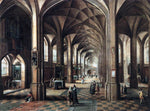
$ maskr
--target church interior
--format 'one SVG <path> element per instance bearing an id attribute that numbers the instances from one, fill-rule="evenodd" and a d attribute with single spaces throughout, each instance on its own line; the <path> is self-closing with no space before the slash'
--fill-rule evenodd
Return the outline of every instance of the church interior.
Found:
<path id="1" fill-rule="evenodd" d="M 0 111 L 84 111 L 150 111 L 150 37 L 150 0 L 0 0 Z M 25 99 L 30 92 L 32 99 L 26 103 Z M 142 91 L 143 99 L 140 98 L 139 91 Z"/>

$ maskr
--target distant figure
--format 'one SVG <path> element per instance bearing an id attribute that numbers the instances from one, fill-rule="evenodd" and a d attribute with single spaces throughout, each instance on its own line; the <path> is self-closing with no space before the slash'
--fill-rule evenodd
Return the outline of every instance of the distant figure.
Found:
<path id="1" fill-rule="evenodd" d="M 91 95 L 95 94 L 95 87 L 96 85 L 93 81 L 90 86 L 90 93 Z"/>
<path id="2" fill-rule="evenodd" d="M 78 104 L 77 91 L 76 85 L 74 85 L 72 90 L 73 92 L 72 91 L 73 97 L 73 104 Z"/>
<path id="3" fill-rule="evenodd" d="M 96 86 L 97 90 L 97 94 L 99 94 L 100 90 L 100 86 L 98 82 Z"/>
<path id="4" fill-rule="evenodd" d="M 127 88 L 125 84 L 124 89 L 124 93 L 127 94 Z"/>
<path id="5" fill-rule="evenodd" d="M 81 84 L 85 83 L 84 82 L 84 77 L 82 77 L 81 80 Z"/>
<path id="6" fill-rule="evenodd" d="M 28 103 L 32 101 L 33 99 L 32 93 L 30 91 L 29 93 L 25 99 L 26 102 Z"/>
<path id="7" fill-rule="evenodd" d="M 73 101 L 73 93 L 72 95 L 73 91 L 72 93 L 72 87 L 70 85 L 68 92 L 68 97 L 70 106 Z"/>
<path id="8" fill-rule="evenodd" d="M 142 104 L 143 100 L 144 99 L 142 90 L 140 90 L 139 93 L 140 104 Z"/>
<path id="9" fill-rule="evenodd" d="M 53 87 L 54 82 L 52 77 L 50 80 L 49 86 L 50 88 Z"/>

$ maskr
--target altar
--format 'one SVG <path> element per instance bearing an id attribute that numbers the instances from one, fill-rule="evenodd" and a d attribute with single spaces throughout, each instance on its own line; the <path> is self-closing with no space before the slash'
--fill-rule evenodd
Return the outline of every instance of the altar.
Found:
<path id="1" fill-rule="evenodd" d="M 54 89 L 58 89 L 61 88 L 59 87 L 64 88 L 64 84 L 63 80 L 55 80 L 54 83 Z"/>

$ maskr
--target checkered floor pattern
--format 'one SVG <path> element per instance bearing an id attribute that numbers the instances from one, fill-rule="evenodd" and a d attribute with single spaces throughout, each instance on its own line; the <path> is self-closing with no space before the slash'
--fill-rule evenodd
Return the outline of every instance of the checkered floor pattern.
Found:
<path id="1" fill-rule="evenodd" d="M 28 103 L 26 103 L 22 97 L 20 98 L 14 99 L 16 98 L 8 98 L 1 100 L 0 101 L 0 111 L 150 111 L 150 103 L 145 101 L 143 104 L 139 104 L 139 100 L 137 99 L 129 100 L 127 99 L 115 101 L 109 101 L 105 100 L 104 95 L 104 89 L 101 89 L 100 94 L 91 95 L 88 88 L 82 88 L 78 90 L 78 96 L 79 104 L 77 105 L 72 105 L 68 104 L 65 93 L 62 94 L 64 95 L 55 96 L 51 96 L 46 99 L 48 100 L 42 101 L 35 101 Z M 22 94 L 26 94 L 26 91 L 22 91 L 24 90 L 21 91 L 14 94 L 12 95 Z"/>

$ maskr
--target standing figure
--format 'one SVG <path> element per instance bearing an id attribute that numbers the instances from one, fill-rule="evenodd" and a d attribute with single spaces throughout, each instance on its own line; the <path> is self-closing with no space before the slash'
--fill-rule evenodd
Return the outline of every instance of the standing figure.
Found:
<path id="1" fill-rule="evenodd" d="M 142 90 L 140 90 L 139 93 L 140 104 L 142 104 L 143 100 L 144 99 Z"/>
<path id="2" fill-rule="evenodd" d="M 73 93 L 72 95 L 73 91 L 72 93 L 72 87 L 70 85 L 68 92 L 68 97 L 70 106 L 73 101 Z"/>
<path id="3" fill-rule="evenodd" d="M 100 90 L 100 86 L 98 82 L 96 86 L 97 90 L 97 94 L 99 94 Z"/>
<path id="4" fill-rule="evenodd" d="M 90 86 L 90 93 L 91 95 L 95 94 L 95 84 L 92 82 Z"/>
<path id="5" fill-rule="evenodd" d="M 82 77 L 81 80 L 81 84 L 85 83 L 84 82 L 84 77 Z"/>
<path id="6" fill-rule="evenodd" d="M 54 78 L 51 78 L 50 81 L 49 86 L 50 88 L 54 86 Z"/>
<path id="7" fill-rule="evenodd" d="M 127 94 L 127 88 L 125 84 L 124 89 L 124 93 Z"/>
<path id="8" fill-rule="evenodd" d="M 77 89 L 75 85 L 73 87 L 73 94 L 72 92 L 73 96 L 73 104 L 78 104 L 77 91 Z"/>

